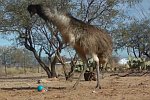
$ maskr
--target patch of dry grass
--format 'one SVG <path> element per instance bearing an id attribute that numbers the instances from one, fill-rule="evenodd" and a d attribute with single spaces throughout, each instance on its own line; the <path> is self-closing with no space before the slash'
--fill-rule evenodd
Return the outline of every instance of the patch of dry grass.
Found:
<path id="1" fill-rule="evenodd" d="M 42 71 L 40 67 L 40 69 L 38 72 L 38 67 L 33 68 L 32 66 L 32 68 L 30 67 L 22 68 L 24 67 L 8 67 L 5 69 L 6 68 L 1 66 L 0 69 L 0 76 L 7 75 L 16 75 L 21 74 L 34 73 L 43 72 L 43 69 Z"/>

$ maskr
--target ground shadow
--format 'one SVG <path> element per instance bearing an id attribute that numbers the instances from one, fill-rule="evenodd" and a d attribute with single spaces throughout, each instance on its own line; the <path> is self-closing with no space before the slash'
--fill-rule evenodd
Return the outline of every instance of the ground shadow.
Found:
<path id="1" fill-rule="evenodd" d="M 11 90 L 9 91 L 13 90 L 11 91 L 16 90 L 37 90 L 37 87 L 13 87 L 9 88 L 0 88 L 2 90 Z M 47 87 L 48 90 L 56 89 L 57 90 L 62 90 L 67 88 L 65 87 Z"/>
<path id="2" fill-rule="evenodd" d="M 36 76 L 34 77 L 0 77 L 0 79 L 36 79 L 43 78 L 47 78 L 47 76 Z"/>

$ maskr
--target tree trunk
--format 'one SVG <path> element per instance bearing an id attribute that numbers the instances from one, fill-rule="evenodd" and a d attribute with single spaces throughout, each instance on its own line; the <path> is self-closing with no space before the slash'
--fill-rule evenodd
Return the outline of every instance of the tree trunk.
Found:
<path id="1" fill-rule="evenodd" d="M 62 59 L 58 51 L 56 55 L 56 56 L 59 61 L 62 65 L 64 73 L 66 79 L 67 81 L 68 77 L 67 71 L 66 68 L 67 70 L 65 63 Z"/>
<path id="2" fill-rule="evenodd" d="M 72 80 L 75 70 L 75 66 L 74 61 L 71 61 L 71 68 L 70 72 L 69 72 L 67 77 L 66 80 Z"/>
<path id="3" fill-rule="evenodd" d="M 35 57 L 41 66 L 46 72 L 48 76 L 48 78 L 52 78 L 52 74 L 48 66 L 42 61 L 38 55 L 35 50 L 31 51 L 33 52 Z"/>
<path id="4" fill-rule="evenodd" d="M 56 65 L 57 57 L 58 56 L 55 56 L 51 64 L 51 76 L 53 77 L 57 77 L 55 65 Z"/>
<path id="5" fill-rule="evenodd" d="M 150 54 L 147 53 L 149 52 L 144 52 L 144 56 L 145 55 L 149 58 L 150 58 Z"/>
<path id="6" fill-rule="evenodd" d="M 45 70 L 48 76 L 48 78 L 52 78 L 52 75 L 50 70 L 48 66 L 47 68 L 46 65 L 43 69 Z"/>
<path id="7" fill-rule="evenodd" d="M 42 61 L 40 57 L 37 53 L 34 47 L 33 46 L 31 35 L 31 31 L 30 33 L 31 29 L 31 27 L 30 26 L 26 28 L 26 32 L 25 32 L 27 36 L 25 37 L 25 41 L 24 45 L 26 48 L 27 49 L 33 52 L 34 55 L 36 59 L 41 66 L 46 72 L 48 76 L 48 78 L 51 78 L 52 77 L 51 72 L 48 66 Z"/>
<path id="8" fill-rule="evenodd" d="M 127 54 L 130 55 L 129 48 L 128 46 L 127 49 Z"/>
<path id="9" fill-rule="evenodd" d="M 136 58 L 137 58 L 136 52 L 134 47 L 131 49 L 133 49 L 133 53 Z"/>
<path id="10" fill-rule="evenodd" d="M 7 65 L 5 63 L 5 74 L 7 77 Z"/>

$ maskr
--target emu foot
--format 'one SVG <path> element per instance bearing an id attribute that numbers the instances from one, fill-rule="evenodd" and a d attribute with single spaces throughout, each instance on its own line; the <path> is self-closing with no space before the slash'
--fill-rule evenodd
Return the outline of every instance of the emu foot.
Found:
<path id="1" fill-rule="evenodd" d="M 97 84 L 95 88 L 97 89 L 101 89 L 101 86 Z"/>
<path id="2" fill-rule="evenodd" d="M 77 86 L 76 82 L 73 87 L 73 90 L 76 90 Z"/>
<path id="3" fill-rule="evenodd" d="M 101 87 L 100 85 L 96 85 L 95 89 L 93 89 L 95 90 L 91 92 L 93 93 L 98 93 L 98 90 L 102 88 Z"/>
<path id="4" fill-rule="evenodd" d="M 76 87 L 74 86 L 71 88 L 74 90 L 76 90 Z"/>

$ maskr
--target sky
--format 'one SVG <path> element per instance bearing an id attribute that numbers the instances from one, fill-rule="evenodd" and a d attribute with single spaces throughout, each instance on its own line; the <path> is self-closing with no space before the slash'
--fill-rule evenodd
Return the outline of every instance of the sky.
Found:
<path id="1" fill-rule="evenodd" d="M 13 35 L 9 36 L 7 36 L 7 40 L 5 35 L 4 35 L 0 35 L 0 46 L 11 46 L 13 43 L 14 42 L 9 40 L 14 38 Z"/>
<path id="2" fill-rule="evenodd" d="M 139 4 L 132 8 L 128 9 L 127 10 L 127 14 L 131 16 L 135 16 L 139 19 L 141 19 L 145 17 L 146 16 L 150 16 L 150 0 L 142 0 L 144 1 L 140 4 Z M 11 46 L 13 42 L 7 40 L 3 38 L 4 37 L 0 35 L 0 46 Z M 127 53 L 124 51 L 119 51 L 117 55 L 120 57 L 127 57 Z M 10 40 L 12 36 L 9 36 Z"/>
<path id="3" fill-rule="evenodd" d="M 150 7 L 149 3 L 150 5 L 150 0 L 143 0 L 143 2 L 139 4 L 136 5 L 130 9 L 129 7 L 129 11 L 127 10 L 128 11 L 128 15 L 133 16 L 139 19 L 139 20 L 145 17 L 146 16 L 150 15 Z"/>
<path id="4" fill-rule="evenodd" d="M 9 41 L 5 39 L 0 35 L 0 46 L 10 46 L 11 45 L 10 41 Z"/>

